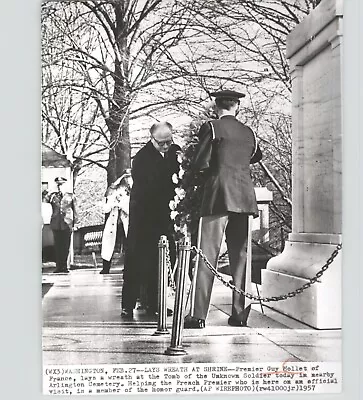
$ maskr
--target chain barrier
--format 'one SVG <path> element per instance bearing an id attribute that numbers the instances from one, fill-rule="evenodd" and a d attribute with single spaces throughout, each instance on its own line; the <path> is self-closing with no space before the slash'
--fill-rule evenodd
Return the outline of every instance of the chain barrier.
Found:
<path id="1" fill-rule="evenodd" d="M 210 262 L 201 250 L 194 246 L 192 246 L 192 251 L 196 252 L 202 259 L 207 267 L 213 274 L 219 280 L 227 287 L 228 287 L 239 294 L 244 296 L 252 300 L 256 300 L 264 303 L 285 300 L 289 298 L 292 298 L 309 288 L 318 281 L 318 280 L 324 273 L 329 267 L 337 256 L 339 252 L 342 248 L 342 244 L 338 244 L 326 262 L 320 270 L 316 274 L 313 278 L 308 278 L 309 282 L 306 283 L 299 288 L 293 291 L 283 295 L 278 296 L 266 297 L 256 296 L 236 287 L 236 286 L 231 283 L 223 278 L 217 270 Z"/>

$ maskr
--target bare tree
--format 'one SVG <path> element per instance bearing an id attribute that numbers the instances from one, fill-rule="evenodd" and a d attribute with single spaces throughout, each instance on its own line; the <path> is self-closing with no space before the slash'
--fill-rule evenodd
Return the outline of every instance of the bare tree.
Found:
<path id="1" fill-rule="evenodd" d="M 130 139 L 146 132 L 145 122 L 169 117 L 172 113 L 189 118 L 185 125 L 199 117 L 209 99 L 209 93 L 220 88 L 231 87 L 245 91 L 247 96 L 241 105 L 240 119 L 253 128 L 259 138 L 265 155 L 264 164 L 253 170 L 256 184 L 274 188 L 275 198 L 272 208 L 277 227 L 282 225 L 287 233 L 291 225 L 291 137 L 290 100 L 291 84 L 287 61 L 285 57 L 286 37 L 293 27 L 319 3 L 314 0 L 206 0 L 112 0 L 108 1 L 62 2 L 48 2 L 43 5 L 43 138 L 61 149 L 64 154 L 72 154 L 74 160 L 83 166 L 93 163 L 107 170 L 109 183 L 117 178 L 130 163 Z M 183 136 L 186 130 L 182 126 L 178 133 Z"/>
<path id="2" fill-rule="evenodd" d="M 292 166 L 291 147 L 291 83 L 288 65 L 285 55 L 287 34 L 320 2 L 313 0 L 240 0 L 232 1 L 228 0 L 208 1 L 197 0 L 186 5 L 195 12 L 194 29 L 203 33 L 205 44 L 194 55 L 199 82 L 207 92 L 217 88 L 234 87 L 246 92 L 247 98 L 243 101 L 239 118 L 254 129 L 259 138 L 264 155 L 264 161 L 252 169 L 256 185 L 266 186 L 275 192 L 272 207 L 270 250 L 274 253 L 280 250 L 287 233 L 291 230 L 291 170 Z M 210 72 L 205 68 L 206 64 L 212 66 Z M 219 71 L 213 73 L 213 69 Z"/>
<path id="3" fill-rule="evenodd" d="M 61 8 L 59 4 L 47 3 L 43 5 L 42 44 L 42 140 L 66 156 L 72 162 L 74 170 L 74 178 L 81 168 L 91 163 L 104 167 L 104 162 L 108 161 L 105 152 L 108 146 L 108 137 L 104 121 L 101 117 L 100 106 L 94 99 L 98 90 L 97 86 L 90 85 L 92 71 L 77 61 L 75 63 L 68 55 L 69 41 L 75 42 L 77 38 L 82 38 L 84 47 L 90 54 L 97 46 L 96 39 L 89 30 L 88 26 L 77 19 L 78 13 Z"/>
<path id="4" fill-rule="evenodd" d="M 94 132 L 85 141 L 76 135 L 77 157 L 102 164 L 89 156 L 102 152 L 107 145 L 108 153 L 107 171 L 109 183 L 115 180 L 125 168 L 130 167 L 130 121 L 144 115 L 148 115 L 149 111 L 163 108 L 167 105 L 178 104 L 185 99 L 185 91 L 181 91 L 179 96 L 175 96 L 178 88 L 184 89 L 184 82 L 178 82 L 182 75 L 178 69 L 176 76 L 166 56 L 182 39 L 192 18 L 190 12 L 180 2 L 172 0 L 163 3 L 159 0 L 116 0 L 105 2 L 98 1 L 47 3 L 43 6 L 43 27 L 52 39 L 43 42 L 43 76 L 43 120 L 47 126 L 45 134 L 48 140 L 51 134 L 56 136 L 62 151 L 66 151 L 64 143 L 69 137 L 67 133 L 71 125 L 79 125 L 83 131 L 88 130 Z M 167 91 L 173 83 L 173 92 Z M 74 111 L 78 104 L 80 113 Z"/>

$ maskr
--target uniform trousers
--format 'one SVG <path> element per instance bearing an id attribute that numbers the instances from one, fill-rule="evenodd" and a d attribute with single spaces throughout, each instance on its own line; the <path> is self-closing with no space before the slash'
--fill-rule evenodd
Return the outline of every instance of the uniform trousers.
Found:
<path id="1" fill-rule="evenodd" d="M 71 235 L 71 228 L 66 228 L 61 230 L 53 230 L 54 240 L 55 253 L 56 263 L 56 271 L 67 271 L 67 260 L 69 252 L 70 243 Z"/>
<path id="2" fill-rule="evenodd" d="M 198 242 L 198 246 L 203 252 L 214 267 L 216 268 L 224 234 L 226 235 L 226 239 L 231 273 L 233 279 L 233 283 L 237 288 L 245 290 L 246 286 L 246 270 L 247 250 L 248 228 L 248 214 L 243 214 L 230 212 L 226 214 L 201 217 L 199 225 Z M 195 270 L 193 275 L 190 315 L 196 318 L 205 320 L 208 314 L 212 289 L 214 280 L 214 276 L 210 270 L 206 267 L 203 260 L 199 257 L 197 258 Z M 232 300 L 232 318 L 238 321 L 246 322 L 250 309 L 250 300 L 239 294 L 233 291 Z M 247 282 L 250 282 L 251 277 L 247 277 Z"/>

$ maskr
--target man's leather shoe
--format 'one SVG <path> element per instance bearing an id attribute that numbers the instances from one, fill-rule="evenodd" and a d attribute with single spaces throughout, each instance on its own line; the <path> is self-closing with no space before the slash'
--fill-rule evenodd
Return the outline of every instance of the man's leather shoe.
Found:
<path id="1" fill-rule="evenodd" d="M 131 319 L 133 318 L 133 310 L 127 309 L 122 309 L 121 313 L 121 317 Z"/>
<path id="2" fill-rule="evenodd" d="M 228 320 L 228 325 L 238 327 L 247 327 L 247 321 L 241 321 L 236 319 L 231 316 L 230 316 Z"/>
<path id="3" fill-rule="evenodd" d="M 68 269 L 56 269 L 52 272 L 55 273 L 69 273 Z"/>
<path id="4" fill-rule="evenodd" d="M 154 316 L 158 316 L 158 311 L 155 311 L 151 309 L 147 309 L 147 315 Z M 173 315 L 173 310 L 172 310 L 168 308 L 167 309 L 167 316 L 169 317 Z"/>
<path id="5" fill-rule="evenodd" d="M 110 271 L 109 270 L 105 270 L 103 268 L 100 272 L 100 274 L 110 274 Z"/>
<path id="6" fill-rule="evenodd" d="M 135 309 L 142 312 L 146 312 L 147 311 L 147 307 L 139 301 L 137 301 L 136 306 L 135 308 L 137 308 Z"/>
<path id="7" fill-rule="evenodd" d="M 146 315 L 151 316 L 157 316 L 157 311 L 155 309 L 148 307 L 146 307 Z"/>
<path id="8" fill-rule="evenodd" d="M 187 316 L 184 320 L 184 328 L 189 329 L 200 329 L 205 328 L 205 320 L 196 318 L 191 316 Z"/>

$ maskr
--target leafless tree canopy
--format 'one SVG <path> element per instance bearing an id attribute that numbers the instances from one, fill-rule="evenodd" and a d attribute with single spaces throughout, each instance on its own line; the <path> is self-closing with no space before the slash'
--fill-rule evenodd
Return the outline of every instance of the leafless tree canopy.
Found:
<path id="1" fill-rule="evenodd" d="M 210 100 L 209 93 L 220 88 L 233 88 L 244 91 L 247 95 L 242 105 L 240 118 L 256 131 L 265 155 L 265 163 L 278 182 L 283 192 L 275 205 L 278 223 L 285 222 L 288 228 L 290 210 L 283 198 L 291 195 L 291 136 L 290 103 L 291 82 L 285 53 L 286 35 L 320 2 L 315 0 L 111 0 L 110 1 L 46 2 L 42 4 L 42 140 L 65 155 L 73 164 L 75 176 L 91 163 L 107 170 L 108 183 L 114 181 L 130 163 L 131 150 L 130 142 L 143 141 L 149 127 L 154 120 L 171 119 L 181 138 L 185 135 L 191 121 L 198 119 Z M 257 168 L 254 173 L 257 184 L 266 185 L 270 181 L 261 169 Z"/>

